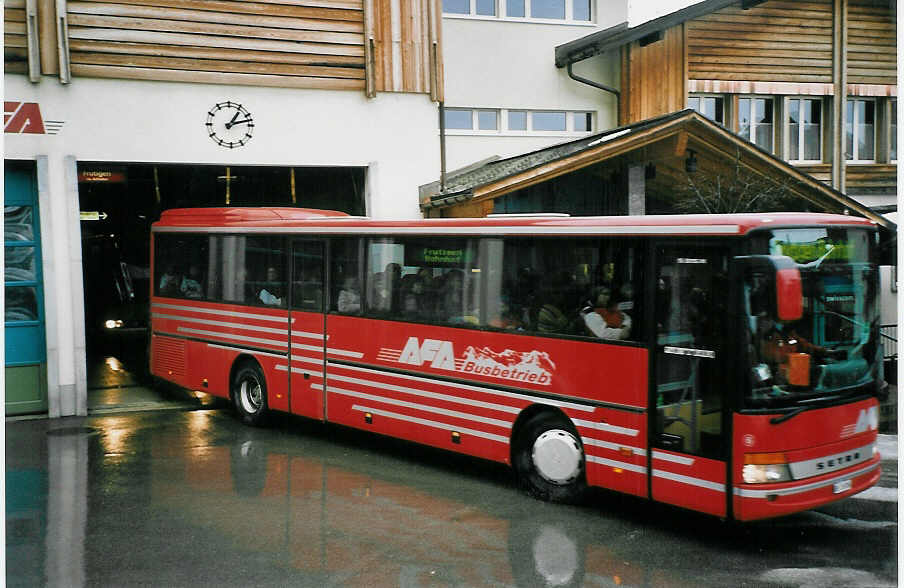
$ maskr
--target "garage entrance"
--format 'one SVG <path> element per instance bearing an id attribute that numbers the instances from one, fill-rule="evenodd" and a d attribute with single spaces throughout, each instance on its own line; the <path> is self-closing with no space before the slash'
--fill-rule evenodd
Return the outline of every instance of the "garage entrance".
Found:
<path id="1" fill-rule="evenodd" d="M 291 206 L 332 209 L 355 215 L 365 215 L 364 194 L 366 167 L 283 167 L 81 162 L 78 166 L 87 353 L 88 409 L 97 409 L 143 401 L 148 394 L 147 353 L 149 290 L 149 245 L 150 227 L 164 209 L 182 207 L 241 206 Z"/>

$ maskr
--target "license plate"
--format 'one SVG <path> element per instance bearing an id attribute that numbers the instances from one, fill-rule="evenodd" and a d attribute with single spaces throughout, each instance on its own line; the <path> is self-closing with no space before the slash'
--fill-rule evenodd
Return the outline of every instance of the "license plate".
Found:
<path id="1" fill-rule="evenodd" d="M 833 493 L 837 494 L 845 492 L 852 488 L 852 480 L 843 480 L 845 481 L 838 482 L 833 485 Z"/>

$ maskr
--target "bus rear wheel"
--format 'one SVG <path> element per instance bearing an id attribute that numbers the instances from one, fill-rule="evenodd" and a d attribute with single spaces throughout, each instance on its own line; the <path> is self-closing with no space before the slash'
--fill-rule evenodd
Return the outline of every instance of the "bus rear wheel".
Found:
<path id="1" fill-rule="evenodd" d="M 545 501 L 570 503 L 578 501 L 583 495 L 586 487 L 585 474 L 585 458 L 582 445 L 576 432 L 564 416 L 546 412 L 531 417 L 518 434 L 513 459 L 514 468 L 520 484 L 530 494 Z"/>
<path id="2" fill-rule="evenodd" d="M 267 411 L 267 401 L 266 384 L 263 373 L 257 365 L 252 363 L 246 363 L 237 370 L 233 379 L 232 388 L 232 396 L 234 405 L 239 416 L 244 423 L 256 426 L 263 424 Z"/>

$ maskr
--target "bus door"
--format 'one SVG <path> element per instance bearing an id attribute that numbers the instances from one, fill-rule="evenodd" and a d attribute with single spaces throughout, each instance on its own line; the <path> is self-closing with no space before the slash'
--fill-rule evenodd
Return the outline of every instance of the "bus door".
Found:
<path id="1" fill-rule="evenodd" d="M 290 274 L 291 293 L 290 298 L 290 412 L 312 418 L 323 419 L 325 353 L 324 276 L 324 242 L 317 240 L 299 240 L 292 240 L 292 264 Z"/>
<path id="2" fill-rule="evenodd" d="M 657 247 L 655 258 L 655 295 L 656 351 L 652 368 L 650 442 L 651 453 L 649 461 L 652 499 L 721 516 L 726 514 L 728 485 L 726 475 L 726 461 L 729 449 L 725 427 L 727 358 L 722 355 L 729 347 L 726 341 L 728 289 L 728 251 L 723 247 L 684 243 Z"/>

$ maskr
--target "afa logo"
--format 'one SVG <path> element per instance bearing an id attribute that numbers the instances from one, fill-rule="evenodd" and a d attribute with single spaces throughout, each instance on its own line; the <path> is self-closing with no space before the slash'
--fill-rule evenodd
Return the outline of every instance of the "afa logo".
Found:
<path id="1" fill-rule="evenodd" d="M 39 104 L 31 102 L 4 101 L 4 134 L 46 134 L 53 135 L 59 133 L 64 123 L 63 121 L 47 120 L 43 118 Z"/>
<path id="2" fill-rule="evenodd" d="M 843 426 L 841 432 L 842 438 L 872 430 L 878 429 L 879 419 L 879 414 L 878 407 L 873 406 L 868 409 L 863 409 L 859 411 L 857 422 Z"/>
<path id="3" fill-rule="evenodd" d="M 449 341 L 430 339 L 420 340 L 416 337 L 409 337 L 401 352 L 383 348 L 378 355 L 380 359 L 421 367 L 425 366 L 435 369 L 483 376 L 512 381 L 537 384 L 547 386 L 551 384 L 555 368 L 547 353 L 536 351 L 522 352 L 506 349 L 499 353 L 486 346 L 479 348 L 469 345 L 460 357 L 456 357 L 453 343 Z"/>

